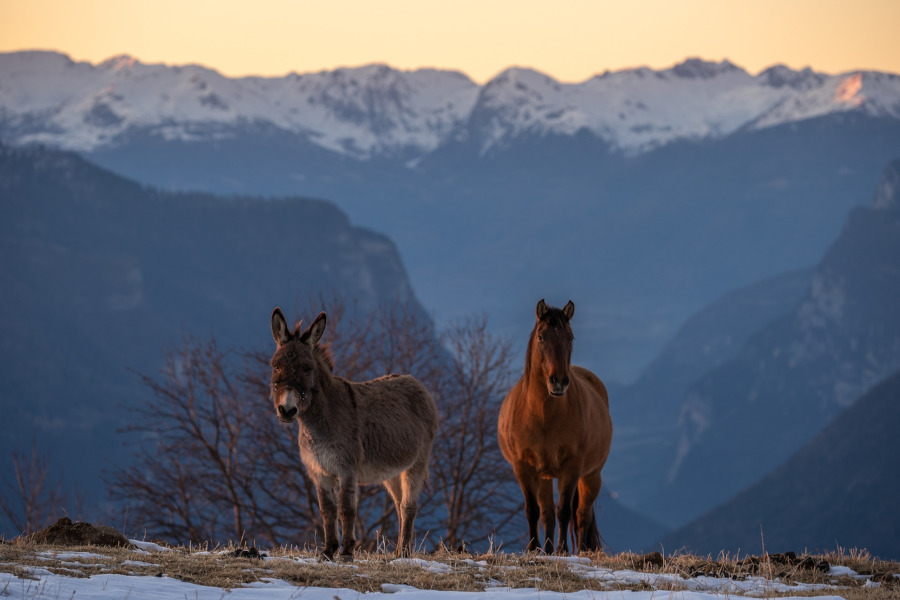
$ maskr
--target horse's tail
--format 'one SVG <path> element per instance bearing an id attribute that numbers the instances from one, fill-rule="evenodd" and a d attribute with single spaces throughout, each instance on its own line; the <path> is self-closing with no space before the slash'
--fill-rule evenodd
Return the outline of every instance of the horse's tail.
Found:
<path id="1" fill-rule="evenodd" d="M 596 520 L 595 509 L 591 505 L 587 524 L 586 522 L 584 529 L 584 535 L 582 540 L 578 540 L 578 532 L 582 525 L 578 520 L 578 515 L 579 495 L 577 487 L 573 499 L 573 509 L 574 517 L 572 521 L 573 536 L 579 551 L 600 551 L 604 543 L 597 526 Z"/>

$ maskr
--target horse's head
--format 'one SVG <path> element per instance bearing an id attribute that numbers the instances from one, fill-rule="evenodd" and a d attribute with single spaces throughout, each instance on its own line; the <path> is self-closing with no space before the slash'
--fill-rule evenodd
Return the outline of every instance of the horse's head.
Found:
<path id="1" fill-rule="evenodd" d="M 573 335 L 569 322 L 574 313 L 574 303 L 570 300 L 563 309 L 548 306 L 542 298 L 537 305 L 536 310 L 537 321 L 532 336 L 532 364 L 541 367 L 540 372 L 545 376 L 548 392 L 553 396 L 563 396 L 569 386 L 569 373 L 572 349 Z"/>
<path id="2" fill-rule="evenodd" d="M 321 366 L 316 356 L 316 346 L 323 334 L 326 323 L 326 314 L 322 311 L 302 334 L 300 322 L 291 333 L 281 309 L 276 307 L 271 318 L 272 333 L 277 346 L 272 358 L 271 393 L 278 418 L 284 422 L 290 422 L 308 409 L 319 391 L 317 383 Z"/>

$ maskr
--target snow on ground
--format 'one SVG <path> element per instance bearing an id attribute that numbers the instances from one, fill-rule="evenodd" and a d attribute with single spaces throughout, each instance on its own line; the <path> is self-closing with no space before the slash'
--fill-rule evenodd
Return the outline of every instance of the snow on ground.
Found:
<path id="1" fill-rule="evenodd" d="M 547 557 L 547 560 L 564 561 L 573 572 L 585 578 L 605 582 L 610 589 L 606 591 L 583 590 L 575 593 L 560 593 L 530 588 L 511 588 L 488 584 L 483 592 L 436 591 L 395 584 L 383 584 L 381 592 L 364 594 L 369 599 L 394 598 L 401 600 L 422 600 L 436 598 L 440 600 L 564 600 L 657 600 L 671 597 L 680 600 L 732 600 L 770 596 L 774 593 L 800 594 L 838 588 L 824 585 L 790 584 L 753 577 L 743 580 L 709 577 L 684 578 L 673 574 L 646 573 L 597 567 L 589 559 L 577 557 Z M 10 573 L 0 573 L 0 597 L 18 599 L 49 599 L 75 598 L 147 600 L 151 599 L 242 600 L 266 599 L 343 600 L 360 598 L 363 594 L 355 590 L 340 588 L 299 587 L 279 579 L 265 579 L 243 588 L 224 589 L 199 585 L 168 577 L 109 574 L 80 577 L 57 575 L 43 568 L 32 567 L 27 570 L 33 579 L 20 578 Z M 392 562 L 400 566 L 414 565 L 431 572 L 451 572 L 454 567 L 443 562 L 418 559 L 397 559 Z M 102 555 L 89 553 L 49 553 L 58 558 L 106 558 Z M 620 587 L 643 584 L 652 587 L 650 591 L 631 591 Z M 837 600 L 840 596 L 827 595 L 815 597 L 824 600 Z M 290 557 L 267 558 L 267 560 L 298 560 Z M 843 568 L 842 574 L 854 576 L 856 572 Z M 478 561 L 471 561 L 470 566 L 479 567 Z"/>

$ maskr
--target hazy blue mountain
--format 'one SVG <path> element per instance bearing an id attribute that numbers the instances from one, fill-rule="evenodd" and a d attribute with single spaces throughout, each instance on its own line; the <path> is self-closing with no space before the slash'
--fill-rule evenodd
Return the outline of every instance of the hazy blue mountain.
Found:
<path id="1" fill-rule="evenodd" d="M 457 72 L 428 70 L 405 72 L 378 65 L 277 78 L 230 79 L 200 66 L 145 65 L 127 56 L 91 66 L 54 53 L 0 54 L 0 138 L 15 144 L 42 142 L 78 150 L 104 166 L 144 183 L 171 189 L 199 189 L 221 193 L 294 194 L 333 199 L 354 221 L 387 233 L 398 244 L 421 301 L 441 319 L 486 309 L 498 330 L 518 337 L 528 334 L 534 303 L 541 297 L 560 304 L 571 298 L 579 305 L 579 358 L 610 380 L 632 381 L 687 318 L 729 291 L 816 262 L 839 233 L 846 212 L 864 198 L 883 163 L 900 154 L 900 78 L 892 74 L 861 72 L 830 75 L 775 66 L 754 77 L 727 61 L 711 63 L 693 59 L 667 70 L 635 69 L 602 75 L 578 84 L 564 84 L 528 69 L 508 69 L 481 87 Z"/>
<path id="2" fill-rule="evenodd" d="M 768 552 L 833 551 L 838 545 L 846 549 L 863 547 L 878 558 L 900 560 L 900 513 L 897 509 L 900 495 L 900 480 L 894 475 L 900 471 L 900 437 L 897 432 L 900 421 L 900 372 L 877 385 L 846 409 L 783 464 L 725 503 L 665 537 L 662 542 L 667 549 L 686 548 L 700 554 L 726 552 L 759 553 L 763 541 Z"/>
<path id="3" fill-rule="evenodd" d="M 396 249 L 387 237 L 349 224 L 345 215 L 329 202 L 299 198 L 265 199 L 164 192 L 140 186 L 89 163 L 75 154 L 40 148 L 16 149 L 0 146 L 0 372 L 0 408 L 5 418 L 0 437 L 0 474 L 9 474 L 11 452 L 28 455 L 33 439 L 39 452 L 52 458 L 53 476 L 63 475 L 66 483 L 87 494 L 90 503 L 106 498 L 97 474 L 131 455 L 116 430 L 129 422 L 129 407 L 156 400 L 139 381 L 138 373 L 154 375 L 163 367 L 165 349 L 179 348 L 185 336 L 215 336 L 221 348 L 241 351 L 270 347 L 270 312 L 277 303 L 294 316 L 316 292 L 338 291 L 364 308 L 379 302 L 415 300 Z M 665 528 L 606 496 L 599 503 L 606 542 L 616 549 L 634 549 L 660 538 Z"/>
<path id="4" fill-rule="evenodd" d="M 734 359 L 718 367 L 693 384 L 684 397 L 679 420 L 679 437 L 660 494 L 637 504 L 666 523 L 681 523 L 724 501 L 783 462 L 821 430 L 836 415 L 883 378 L 900 369 L 900 313 L 897 309 L 900 287 L 900 160 L 888 164 L 873 204 L 852 211 L 841 234 L 816 267 L 809 289 L 796 309 L 754 334 Z"/>
<path id="5" fill-rule="evenodd" d="M 610 395 L 616 400 L 611 406 L 616 427 L 613 452 L 604 472 L 605 483 L 624 503 L 635 503 L 656 493 L 662 476 L 669 467 L 678 436 L 678 419 L 681 408 L 681 401 L 691 385 L 709 372 L 736 357 L 753 334 L 796 308 L 807 292 L 813 275 L 813 269 L 790 272 L 728 293 L 687 320 L 634 384 L 610 388 Z"/>
<path id="6" fill-rule="evenodd" d="M 0 440 L 3 472 L 10 468 L 10 451 L 29 452 L 31 440 L 87 492 L 96 492 L 98 472 L 121 454 L 116 430 L 131 417 L 126 408 L 150 400 L 136 373 L 155 375 L 163 365 L 164 349 L 180 347 L 184 335 L 215 336 L 222 347 L 243 350 L 266 348 L 271 344 L 269 318 L 275 304 L 294 315 L 313 293 L 335 290 L 367 307 L 380 301 L 412 299 L 412 291 L 395 245 L 385 236 L 349 224 L 346 216 L 330 202 L 297 198 L 275 199 L 214 197 L 210 195 L 169 193 L 148 189 L 88 163 L 75 154 L 36 148 L 19 150 L 0 146 L 0 378 L 0 408 L 5 418 Z"/>

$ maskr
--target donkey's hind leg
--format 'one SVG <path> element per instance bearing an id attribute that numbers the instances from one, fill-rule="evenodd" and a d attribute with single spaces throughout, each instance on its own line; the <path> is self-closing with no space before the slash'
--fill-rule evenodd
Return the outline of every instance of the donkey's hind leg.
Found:
<path id="1" fill-rule="evenodd" d="M 398 512 L 400 520 L 400 531 L 398 543 L 398 555 L 407 557 L 411 552 L 414 533 L 414 524 L 418 509 L 418 499 L 428 473 L 428 455 L 424 460 L 420 460 L 400 475 L 401 489 L 402 496 Z"/>
<path id="2" fill-rule="evenodd" d="M 394 503 L 398 526 L 398 533 L 402 527 L 402 511 L 401 507 L 402 495 L 401 475 L 398 475 L 384 481 L 383 484 Z"/>

